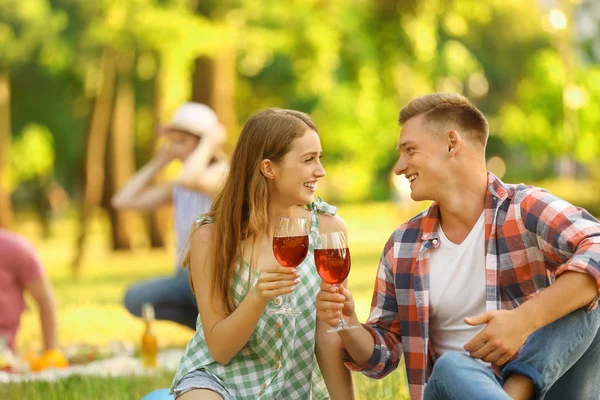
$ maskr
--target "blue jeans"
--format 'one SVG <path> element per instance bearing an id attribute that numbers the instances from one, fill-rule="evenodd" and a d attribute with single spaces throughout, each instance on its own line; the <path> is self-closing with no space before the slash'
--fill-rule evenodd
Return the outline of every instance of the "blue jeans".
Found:
<path id="1" fill-rule="evenodd" d="M 177 385 L 173 389 L 176 399 L 188 392 L 199 389 L 209 390 L 219 395 L 223 400 L 234 400 L 233 398 L 218 379 L 206 371 L 198 369 L 185 375 Z"/>
<path id="2" fill-rule="evenodd" d="M 198 311 L 196 299 L 194 294 L 191 289 L 189 281 L 189 270 L 185 269 L 179 268 L 175 276 L 162 278 L 151 279 L 130 286 L 127 290 L 124 299 L 125 306 L 130 313 L 140 318 L 143 303 L 151 303 L 154 307 L 156 320 L 169 320 L 188 327 L 195 330 Z"/>
<path id="3" fill-rule="evenodd" d="M 498 377 L 488 368 L 482 365 L 467 355 L 456 353 L 446 353 L 435 362 L 433 370 L 424 392 L 424 400 L 443 399 L 494 399 L 511 400 L 501 387 L 503 383 L 511 374 L 516 373 L 530 378 L 535 385 L 535 399 L 560 400 L 564 399 L 585 400 L 600 400 L 600 309 L 588 313 L 585 309 L 580 309 L 534 332 L 527 340 L 521 350 L 517 359 L 507 364 L 503 370 L 503 378 Z"/>

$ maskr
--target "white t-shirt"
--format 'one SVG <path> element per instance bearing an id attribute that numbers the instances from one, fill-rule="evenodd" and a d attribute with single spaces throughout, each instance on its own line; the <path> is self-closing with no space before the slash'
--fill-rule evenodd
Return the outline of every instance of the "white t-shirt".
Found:
<path id="1" fill-rule="evenodd" d="M 445 235 L 440 225 L 438 229 L 440 244 L 438 248 L 433 250 L 430 260 L 430 338 L 437 353 L 442 354 L 450 351 L 468 354 L 463 347 L 486 326 L 484 325 L 472 327 L 464 322 L 464 318 L 478 315 L 485 312 L 485 290 L 486 286 L 485 273 L 485 224 L 484 213 L 482 213 L 475 225 L 462 243 L 457 245 L 449 240 Z"/>

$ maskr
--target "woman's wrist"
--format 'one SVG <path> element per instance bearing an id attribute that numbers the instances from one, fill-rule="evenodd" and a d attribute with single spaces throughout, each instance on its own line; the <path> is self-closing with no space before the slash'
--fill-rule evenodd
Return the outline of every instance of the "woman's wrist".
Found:
<path id="1" fill-rule="evenodd" d="M 255 306 L 259 307 L 264 308 L 266 307 L 270 300 L 269 299 L 265 299 L 260 295 L 256 289 L 256 287 L 254 287 L 250 289 L 250 290 L 247 297 L 250 302 Z"/>

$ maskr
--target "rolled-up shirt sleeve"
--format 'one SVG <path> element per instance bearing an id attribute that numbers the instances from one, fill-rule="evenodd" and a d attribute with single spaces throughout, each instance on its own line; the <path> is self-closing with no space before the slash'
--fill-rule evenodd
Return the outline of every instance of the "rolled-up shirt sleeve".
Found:
<path id="1" fill-rule="evenodd" d="M 526 194 L 520 202 L 520 219 L 528 231 L 535 236 L 538 246 L 544 254 L 558 266 L 554 272 L 557 277 L 568 271 L 573 271 L 588 274 L 596 283 L 598 294 L 589 306 L 588 310 L 593 310 L 597 308 L 600 295 L 600 222 L 584 209 L 575 206 L 541 189 L 537 189 Z"/>
<path id="2" fill-rule="evenodd" d="M 393 236 L 387 242 L 381 257 L 377 274 L 369 319 L 363 326 L 373 336 L 375 344 L 374 351 L 366 364 L 361 366 L 355 363 L 347 352 L 343 350 L 344 359 L 346 367 L 352 371 L 360 372 L 369 377 L 379 379 L 384 377 L 397 368 L 402 354 L 400 325 L 398 318 L 398 308 L 395 287 L 394 274 L 390 267 L 394 262 L 393 250 L 394 246 Z"/>

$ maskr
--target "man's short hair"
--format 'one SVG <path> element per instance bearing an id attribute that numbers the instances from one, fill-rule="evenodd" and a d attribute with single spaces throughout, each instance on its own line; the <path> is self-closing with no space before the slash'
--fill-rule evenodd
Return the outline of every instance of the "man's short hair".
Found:
<path id="1" fill-rule="evenodd" d="M 399 116 L 399 123 L 403 124 L 410 119 L 417 116 L 422 115 L 427 123 L 439 127 L 452 129 L 453 124 L 462 134 L 466 133 L 468 137 L 485 148 L 489 133 L 488 123 L 484 115 L 465 97 L 461 95 L 453 93 L 435 93 L 414 98 L 405 106 L 401 110 Z"/>

